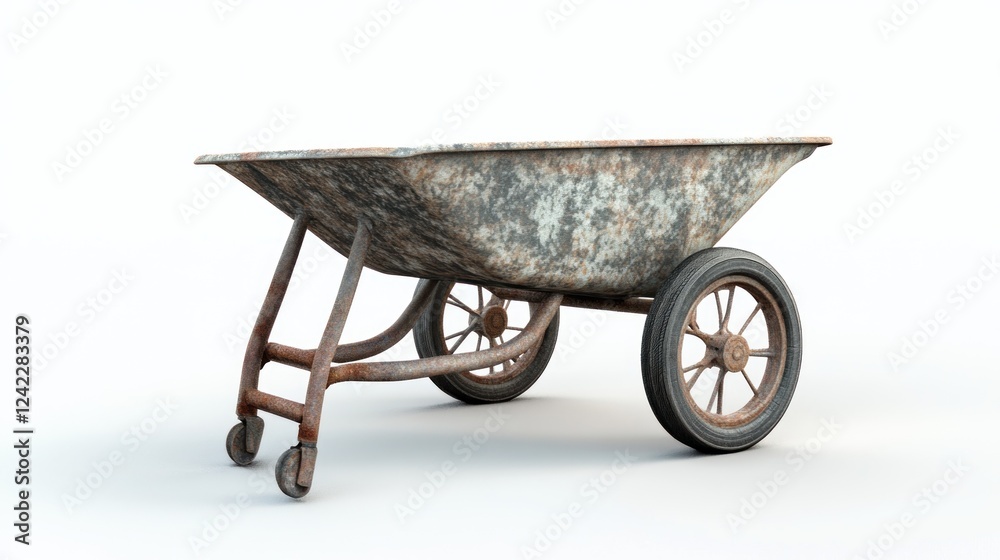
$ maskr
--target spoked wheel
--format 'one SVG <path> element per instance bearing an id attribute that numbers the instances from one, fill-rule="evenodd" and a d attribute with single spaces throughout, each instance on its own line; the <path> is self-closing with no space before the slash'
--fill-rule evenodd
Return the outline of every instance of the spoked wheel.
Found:
<path id="1" fill-rule="evenodd" d="M 414 337 L 418 354 L 423 358 L 457 353 L 477 351 L 497 346 L 520 334 L 537 308 L 535 304 L 498 298 L 487 289 L 471 285 L 442 282 L 432 295 L 432 300 L 414 327 Z M 515 359 L 493 367 L 430 377 L 431 381 L 447 394 L 469 404 L 497 403 L 510 400 L 522 394 L 540 377 L 553 353 L 558 333 L 558 312 L 552 320 L 539 344 Z"/>
<path id="2" fill-rule="evenodd" d="M 797 381 L 801 357 L 801 330 L 795 302 L 784 281 L 766 261 L 751 253 L 734 249 L 714 248 L 699 252 L 682 262 L 658 292 L 646 321 L 642 352 L 643 379 L 648 399 L 657 419 L 674 438 L 698 450 L 716 453 L 740 451 L 756 444 L 773 429 L 787 408 Z"/>

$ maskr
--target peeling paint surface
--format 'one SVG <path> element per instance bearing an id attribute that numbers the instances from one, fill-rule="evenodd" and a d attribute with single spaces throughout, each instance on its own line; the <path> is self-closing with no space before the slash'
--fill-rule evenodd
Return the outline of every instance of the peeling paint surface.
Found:
<path id="1" fill-rule="evenodd" d="M 386 274 L 469 282 L 600 297 L 652 296 L 673 269 L 687 256 L 714 245 L 784 172 L 830 140 L 823 138 L 745 140 L 620 141 L 580 143 L 481 144 L 397 149 L 323 150 L 202 156 L 195 162 L 217 164 L 291 217 L 302 209 L 310 216 L 309 230 L 344 256 L 348 253 L 359 217 L 373 223 L 373 238 L 365 265 Z"/>

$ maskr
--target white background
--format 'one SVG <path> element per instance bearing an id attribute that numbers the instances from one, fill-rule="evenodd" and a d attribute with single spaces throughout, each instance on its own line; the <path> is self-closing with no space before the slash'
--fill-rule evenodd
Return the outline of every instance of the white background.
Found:
<path id="1" fill-rule="evenodd" d="M 124 2 L 82 3 L 5 2 L 2 9 L 3 132 L 0 136 L 0 320 L 9 324 L 1 352 L 13 361 L 13 317 L 26 312 L 34 328 L 31 548 L 13 542 L 14 451 L 5 452 L 1 557 L 19 558 L 265 558 L 287 553 L 346 557 L 523 557 L 569 558 L 685 555 L 691 557 L 933 557 L 996 553 L 998 338 L 999 276 L 984 264 L 1000 257 L 995 171 L 999 61 L 995 3 L 890 1 L 540 2 L 403 2 L 389 20 L 386 2 L 230 4 L 206 0 L 153 7 Z M 543 378 L 523 397 L 502 407 L 509 419 L 466 461 L 453 447 L 485 424 L 491 408 L 456 406 L 426 380 L 395 384 L 334 386 L 327 394 L 314 489 L 299 503 L 284 497 L 273 482 L 273 461 L 294 440 L 295 425 L 270 415 L 256 466 L 232 466 L 222 445 L 231 423 L 245 334 L 266 288 L 291 221 L 250 190 L 191 162 L 198 154 L 253 150 L 247 136 L 271 149 L 414 145 L 431 138 L 436 128 L 443 143 L 473 141 L 829 135 L 836 141 L 789 171 L 720 243 L 757 252 L 779 269 L 797 297 L 806 339 L 799 389 L 784 420 L 761 445 L 734 456 L 700 456 L 671 439 L 653 419 L 642 388 L 638 355 L 643 318 L 564 309 L 559 346 Z M 305 348 L 316 344 L 345 261 L 310 236 L 272 339 Z M 366 271 L 345 339 L 365 338 L 388 324 L 408 299 L 415 281 Z M 446 460 L 459 469 L 402 523 L 396 510 Z M 269 365 L 263 388 L 301 399 L 304 373 Z M 636 458 L 594 502 L 585 488 L 625 451 Z M 576 502 L 583 511 L 565 530 L 554 523 Z M 3 405 L 14 429 L 12 364 Z M 409 337 L 392 356 L 415 356 Z M 475 108 L 457 118 L 455 103 Z"/>

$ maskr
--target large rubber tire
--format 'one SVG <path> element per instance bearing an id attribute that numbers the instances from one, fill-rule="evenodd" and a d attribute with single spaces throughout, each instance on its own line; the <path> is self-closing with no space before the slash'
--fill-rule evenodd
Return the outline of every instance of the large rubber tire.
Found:
<path id="1" fill-rule="evenodd" d="M 429 379 L 447 395 L 469 404 L 485 404 L 509 401 L 522 394 L 535 383 L 544 370 L 553 353 L 558 335 L 559 318 L 558 311 L 548 327 L 539 346 L 522 356 L 517 363 L 522 368 L 516 376 L 499 382 L 491 382 L 487 376 L 477 375 L 471 372 L 461 372 L 434 376 Z M 415 345 L 420 358 L 425 358 L 449 354 L 445 339 L 443 314 L 454 283 L 442 282 L 433 293 L 431 302 L 419 318 L 413 330 Z M 531 315 L 536 311 L 533 304 L 530 308 Z M 527 364 L 521 360 L 530 360 Z"/>
<path id="2" fill-rule="evenodd" d="M 711 248 L 692 255 L 678 266 L 658 291 L 646 320 L 643 336 L 641 361 L 646 394 L 656 418 L 673 437 L 696 450 L 709 453 L 726 453 L 744 450 L 761 441 L 776 425 L 786 410 L 796 387 L 801 361 L 801 326 L 795 302 L 785 282 L 769 264 L 758 256 L 745 251 L 727 248 Z M 709 334 L 717 340 L 733 335 L 726 327 L 734 298 L 725 291 L 725 285 L 745 291 L 762 306 L 750 315 L 740 332 L 760 313 L 768 339 L 768 350 L 751 350 L 745 345 L 737 357 L 745 357 L 743 371 L 727 371 L 728 366 L 720 365 L 716 379 L 718 394 L 718 415 L 712 412 L 713 400 L 704 411 L 696 404 L 692 389 L 705 367 L 691 372 L 695 379 L 686 380 L 681 358 L 682 344 L 693 335 L 705 343 L 706 355 L 695 366 L 709 362 L 709 351 L 721 364 L 723 349 L 708 344 L 702 336 Z M 731 374 L 741 384 L 740 373 L 754 394 L 743 408 L 728 414 L 722 410 L 722 388 Z M 711 296 L 718 307 L 719 332 L 712 334 L 702 330 L 698 324 L 696 306 Z M 765 357 L 762 378 L 756 389 L 746 373 L 750 357 Z M 720 293 L 729 297 L 724 319 Z"/>

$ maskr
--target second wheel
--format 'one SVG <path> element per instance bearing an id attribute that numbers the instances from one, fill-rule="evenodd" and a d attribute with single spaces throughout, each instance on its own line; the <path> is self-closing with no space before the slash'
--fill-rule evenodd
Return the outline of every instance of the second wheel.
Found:
<path id="1" fill-rule="evenodd" d="M 498 298 L 487 289 L 470 285 L 442 282 L 433 294 L 431 302 L 420 317 L 413 330 L 417 351 L 421 358 L 481 350 L 502 344 L 520 333 L 536 310 L 535 304 Z M 496 403 L 511 400 L 524 392 L 540 377 L 553 353 L 558 333 L 558 312 L 547 328 L 540 343 L 517 358 L 492 367 L 431 377 L 431 381 L 449 396 L 470 404 Z"/>
<path id="2" fill-rule="evenodd" d="M 771 431 L 785 412 L 796 386 L 801 358 L 801 330 L 795 302 L 785 282 L 766 261 L 746 251 L 713 247 L 694 254 L 679 265 L 657 293 L 645 324 L 642 352 L 643 379 L 648 399 L 659 422 L 679 441 L 701 451 L 716 453 L 739 451 L 753 446 Z"/>

